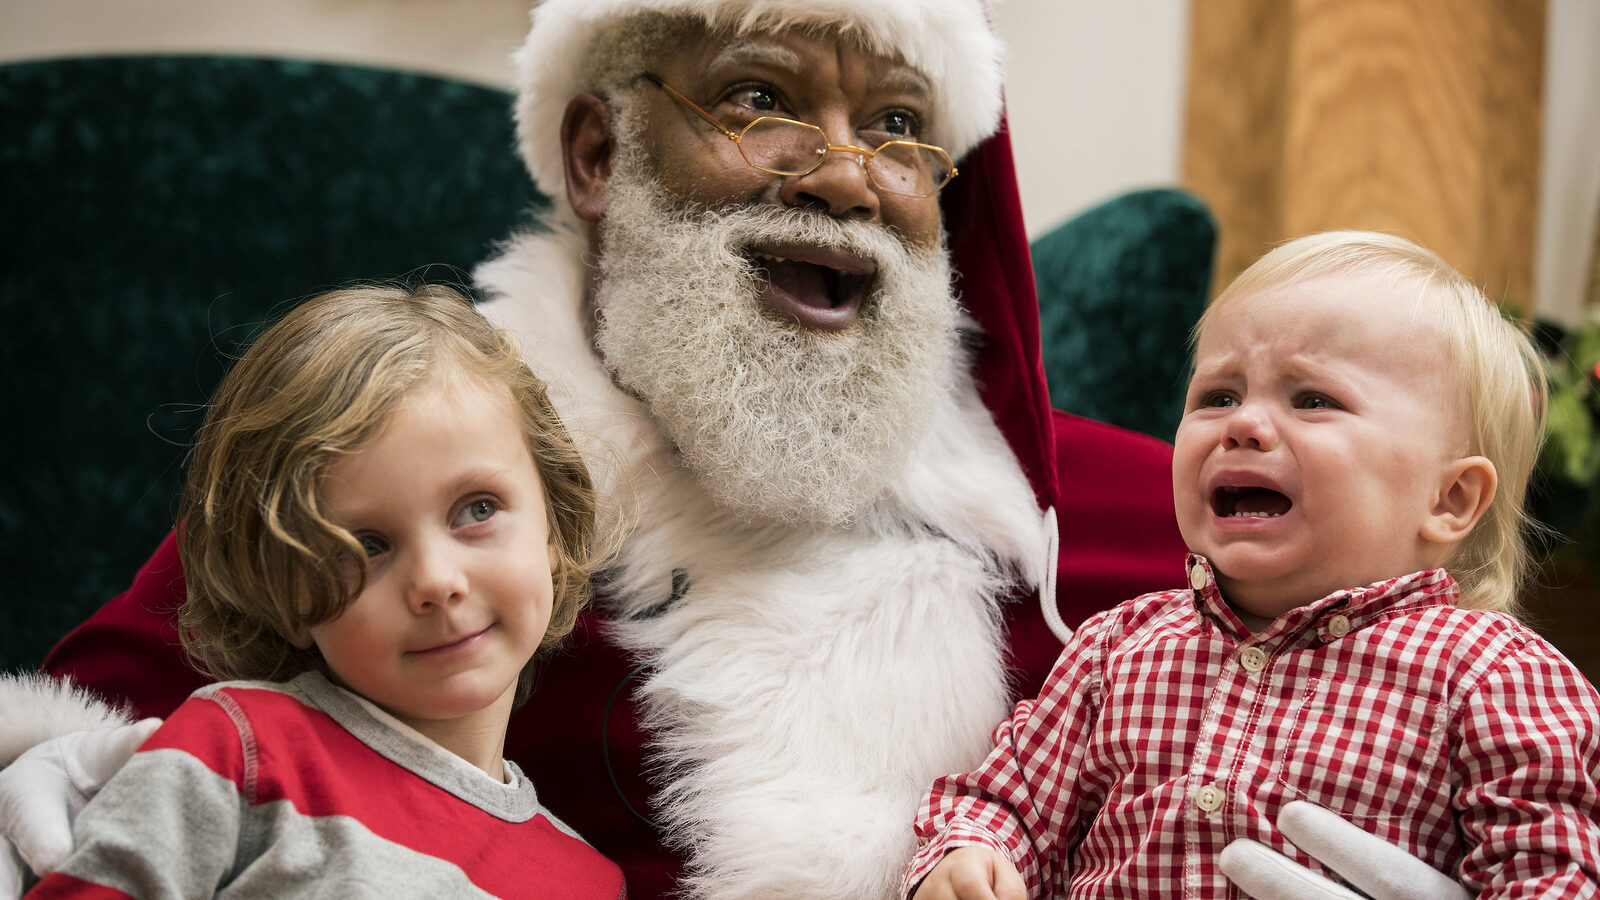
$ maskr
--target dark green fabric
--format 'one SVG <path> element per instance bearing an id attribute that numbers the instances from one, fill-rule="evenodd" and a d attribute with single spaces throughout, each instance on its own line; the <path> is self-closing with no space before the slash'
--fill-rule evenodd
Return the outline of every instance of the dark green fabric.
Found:
<path id="1" fill-rule="evenodd" d="M 1217 241 L 1215 221 L 1199 199 L 1181 190 L 1155 189 L 1125 194 L 1080 214 L 1035 241 L 1031 246 L 1040 302 L 1043 357 L 1053 407 L 1171 440 L 1182 412 L 1182 397 L 1188 374 L 1188 334 L 1205 307 Z"/>
<path id="2" fill-rule="evenodd" d="M 0 365 L 11 417 L 0 450 L 0 556 L 5 578 L 0 609 L 0 669 L 36 665 L 56 639 L 122 588 L 170 527 L 186 445 L 227 358 L 272 308 L 344 282 L 406 276 L 457 282 L 540 203 L 514 151 L 508 93 L 401 72 L 280 60 L 202 57 L 141 57 L 65 60 L 0 66 Z"/>

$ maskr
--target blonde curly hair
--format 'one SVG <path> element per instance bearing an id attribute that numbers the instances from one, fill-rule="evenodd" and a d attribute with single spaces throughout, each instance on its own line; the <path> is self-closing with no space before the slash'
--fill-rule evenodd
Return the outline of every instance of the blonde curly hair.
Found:
<path id="1" fill-rule="evenodd" d="M 354 535 L 325 518 L 318 502 L 319 481 L 330 464 L 374 440 L 397 405 L 445 364 L 507 391 L 513 402 L 545 494 L 551 544 L 556 550 L 553 610 L 540 650 L 554 646 L 569 634 L 591 594 L 597 497 L 588 469 L 548 397 L 546 386 L 526 365 L 514 335 L 489 323 L 460 292 L 438 284 L 418 286 L 370 285 L 332 291 L 304 301 L 267 329 L 229 371 L 215 392 L 191 454 L 180 509 L 178 542 L 188 593 L 179 613 L 180 638 L 196 665 L 215 678 L 282 680 L 325 666 L 315 648 L 300 649 L 290 639 L 296 629 L 336 619 L 363 590 L 367 579 L 366 555 Z M 524 701 L 531 686 L 532 662 L 519 679 L 517 703 Z M 359 577 L 353 585 L 344 574 L 351 558 L 359 562 Z"/>

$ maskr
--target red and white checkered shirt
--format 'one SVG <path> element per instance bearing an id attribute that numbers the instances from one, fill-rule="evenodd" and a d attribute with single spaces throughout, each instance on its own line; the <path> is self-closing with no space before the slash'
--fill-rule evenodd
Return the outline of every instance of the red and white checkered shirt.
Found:
<path id="1" fill-rule="evenodd" d="M 995 749 L 977 771 L 935 781 L 916 825 L 920 848 L 905 877 L 908 893 L 947 852 L 960 845 L 989 845 L 1017 863 L 1034 897 L 1240 897 L 1218 868 L 1218 853 L 1235 838 L 1256 839 L 1325 874 L 1333 875 L 1286 841 L 1272 824 L 1286 802 L 1309 799 L 1395 844 L 1488 897 L 1600 896 L 1600 697 L 1577 669 L 1537 634 L 1503 614 L 1456 609 L 1457 585 L 1442 569 L 1337 593 L 1281 616 L 1260 633 L 1249 634 L 1221 597 L 1205 559 L 1189 557 L 1193 589 L 1144 595 L 1088 620 L 1068 644 L 1037 700 L 1022 702 L 995 731 Z"/>

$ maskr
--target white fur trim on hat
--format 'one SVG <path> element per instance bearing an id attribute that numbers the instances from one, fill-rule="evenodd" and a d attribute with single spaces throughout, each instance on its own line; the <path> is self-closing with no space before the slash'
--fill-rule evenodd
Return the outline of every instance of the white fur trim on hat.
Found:
<path id="1" fill-rule="evenodd" d="M 579 68 L 592 40 L 603 28 L 622 17 L 648 12 L 689 15 L 738 33 L 799 25 L 833 25 L 864 37 L 869 48 L 885 55 L 898 55 L 929 78 L 936 90 L 932 141 L 946 147 L 958 160 L 997 128 L 1002 110 L 1003 51 L 987 17 L 988 0 L 544 0 L 533 7 L 531 33 L 514 56 L 518 93 L 515 115 L 520 152 L 540 191 L 558 199 L 565 195 L 559 129 L 568 101 L 580 91 Z"/>

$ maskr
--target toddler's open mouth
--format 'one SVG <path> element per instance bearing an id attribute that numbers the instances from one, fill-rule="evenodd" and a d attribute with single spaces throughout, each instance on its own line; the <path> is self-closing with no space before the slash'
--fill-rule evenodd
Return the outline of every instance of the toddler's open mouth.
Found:
<path id="1" fill-rule="evenodd" d="M 1219 517 L 1270 518 L 1284 515 L 1293 506 L 1292 502 L 1286 495 L 1268 488 L 1256 486 L 1229 486 L 1216 488 L 1211 495 L 1212 512 Z"/>

